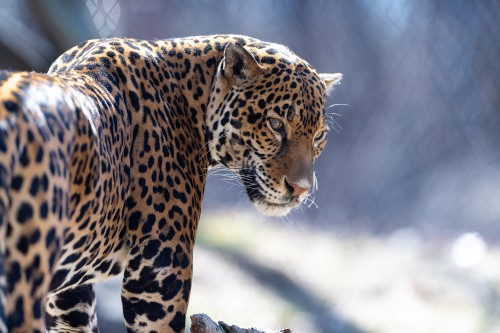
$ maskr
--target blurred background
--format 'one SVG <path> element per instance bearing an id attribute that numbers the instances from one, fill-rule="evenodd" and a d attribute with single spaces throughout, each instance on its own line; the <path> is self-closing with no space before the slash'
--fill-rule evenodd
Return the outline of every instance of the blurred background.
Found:
<path id="1" fill-rule="evenodd" d="M 45 71 L 56 57 L 70 47 L 90 38 L 125 37 L 152 39 L 223 33 L 243 34 L 288 46 L 322 72 L 342 72 L 345 77 L 329 99 L 334 123 L 327 148 L 316 164 L 319 187 L 314 200 L 284 219 L 267 219 L 259 216 L 249 204 L 242 186 L 220 174 L 209 176 L 195 255 L 195 279 L 191 296 L 190 313 L 205 312 L 215 319 L 244 326 L 290 328 L 295 332 L 407 332 L 500 333 L 500 1 L 376 0 L 331 1 L 200 0 L 176 1 L 146 0 L 0 0 L 0 69 Z M 118 278 L 98 286 L 100 331 L 123 332 Z"/>

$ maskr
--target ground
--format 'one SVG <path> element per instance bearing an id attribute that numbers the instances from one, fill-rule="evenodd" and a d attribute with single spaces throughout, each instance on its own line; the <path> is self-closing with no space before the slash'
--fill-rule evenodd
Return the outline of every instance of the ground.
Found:
<path id="1" fill-rule="evenodd" d="M 472 234 L 459 241 L 442 237 L 425 237 L 414 229 L 397 230 L 388 235 L 372 235 L 359 232 L 352 234 L 312 228 L 305 222 L 295 222 L 286 219 L 272 220 L 265 219 L 251 212 L 241 213 L 229 212 L 225 209 L 202 216 L 195 254 L 194 280 L 189 313 L 205 312 L 213 318 L 242 326 L 251 326 L 275 329 L 289 327 L 298 332 L 432 333 L 437 332 L 472 333 L 500 333 L 499 307 L 500 279 L 500 251 L 483 243 L 474 243 Z M 115 313 L 109 320 L 120 322 L 119 298 L 110 294 L 107 287 L 120 288 L 118 279 L 99 288 L 98 295 L 106 301 L 98 301 L 100 313 Z"/>

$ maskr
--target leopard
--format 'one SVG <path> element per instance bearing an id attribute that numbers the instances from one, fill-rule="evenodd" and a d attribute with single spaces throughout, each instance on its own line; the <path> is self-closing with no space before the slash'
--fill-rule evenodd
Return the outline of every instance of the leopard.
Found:
<path id="1" fill-rule="evenodd" d="M 301 204 L 311 191 L 314 181 L 313 163 L 324 149 L 329 129 L 325 113 L 326 96 L 342 78 L 341 74 L 319 73 L 308 63 L 285 46 L 241 35 L 209 35 L 148 41 L 128 38 L 89 39 L 58 56 L 46 73 L 0 71 L 0 332 L 98 332 L 94 286 L 97 282 L 122 274 L 121 296 L 124 322 L 128 332 L 183 332 L 192 283 L 194 245 L 208 169 L 221 166 L 239 177 L 249 199 L 258 211 L 266 215 L 283 216 Z"/>

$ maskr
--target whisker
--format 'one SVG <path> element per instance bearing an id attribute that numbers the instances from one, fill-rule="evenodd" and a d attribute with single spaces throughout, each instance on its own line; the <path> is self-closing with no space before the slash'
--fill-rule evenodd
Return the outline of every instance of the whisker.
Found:
<path id="1" fill-rule="evenodd" d="M 327 107 L 324 108 L 324 112 L 325 112 L 329 109 L 333 107 L 339 106 L 343 106 L 352 107 L 348 104 L 344 104 L 336 103 L 337 104 L 332 104 Z M 329 113 L 331 114 L 335 114 L 336 113 Z M 341 115 L 337 114 L 336 115 L 340 116 Z"/>
<path id="2" fill-rule="evenodd" d="M 312 194 L 318 190 L 319 186 L 315 170 L 313 173 L 313 183 L 312 190 L 311 194 Z"/>
<path id="3" fill-rule="evenodd" d="M 210 143 L 216 140 L 218 140 L 223 137 L 227 135 L 226 132 L 224 132 L 216 138 L 213 138 L 213 139 L 206 142 L 198 151 L 195 156 L 196 157 L 200 153 L 202 149 L 206 148 Z M 206 153 L 201 156 L 200 155 L 200 160 L 207 156 L 210 150 L 208 148 L 206 152 Z"/>

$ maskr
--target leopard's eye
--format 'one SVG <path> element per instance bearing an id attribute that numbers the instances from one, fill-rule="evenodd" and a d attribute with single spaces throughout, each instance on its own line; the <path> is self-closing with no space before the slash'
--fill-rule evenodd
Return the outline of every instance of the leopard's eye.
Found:
<path id="1" fill-rule="evenodd" d="M 316 146 L 320 144 L 320 143 L 326 139 L 327 135 L 327 131 L 326 130 L 324 131 L 318 132 L 314 138 L 314 145 Z"/>
<path id="2" fill-rule="evenodd" d="M 276 118 L 269 118 L 268 122 L 271 129 L 276 130 L 280 130 L 283 126 L 284 125 L 282 121 Z"/>

